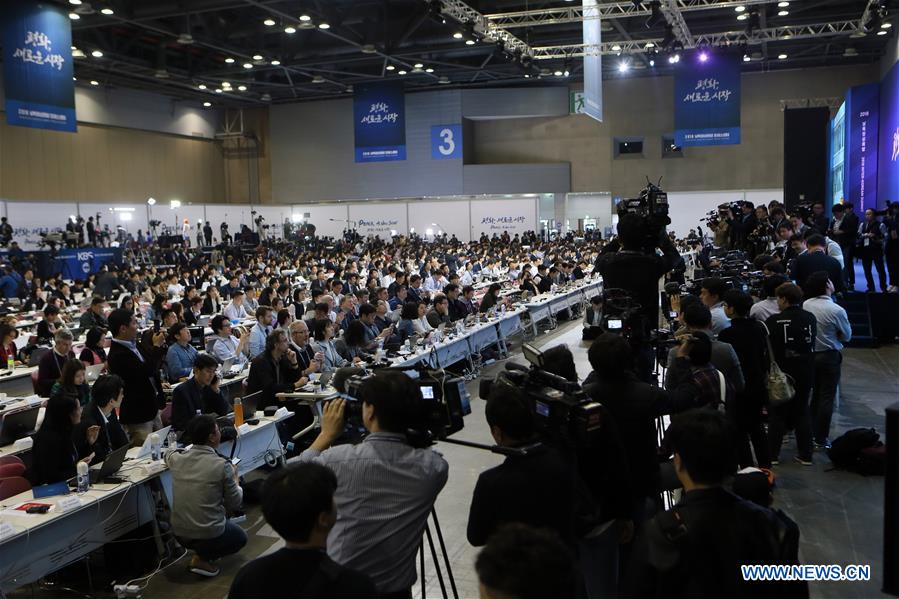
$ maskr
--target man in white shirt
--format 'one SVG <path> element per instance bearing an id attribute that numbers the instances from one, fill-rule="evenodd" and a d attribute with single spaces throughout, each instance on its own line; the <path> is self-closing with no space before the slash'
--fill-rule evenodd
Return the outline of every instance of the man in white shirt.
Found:
<path id="1" fill-rule="evenodd" d="M 169 279 L 169 283 L 167 287 L 167 294 L 171 297 L 180 297 L 185 289 L 178 281 L 177 275 L 172 275 Z"/>
<path id="2" fill-rule="evenodd" d="M 727 289 L 727 287 L 723 280 L 717 277 L 711 277 L 703 280 L 700 296 L 701 302 L 710 309 L 712 318 L 711 327 L 711 331 L 713 335 L 713 340 L 723 330 L 730 326 L 730 321 L 727 317 L 724 308 L 723 296 Z"/>
<path id="3" fill-rule="evenodd" d="M 223 315 L 217 315 L 212 320 L 210 325 L 216 336 L 215 340 L 212 347 L 212 355 L 223 364 L 227 360 L 232 360 L 234 364 L 242 365 L 247 361 L 246 350 L 248 343 L 249 335 L 243 334 L 239 340 L 231 334 L 231 323 L 227 317 Z"/>
<path id="4" fill-rule="evenodd" d="M 803 309 L 813 314 L 817 322 L 817 333 L 814 350 L 815 365 L 814 374 L 814 384 L 810 408 L 814 443 L 817 449 L 826 449 L 830 447 L 829 434 L 834 402 L 838 391 L 841 374 L 842 352 L 843 344 L 851 339 L 851 328 L 846 311 L 832 300 L 834 286 L 826 272 L 818 271 L 808 276 L 804 285 L 804 290 L 808 297 L 802 305 Z"/>
<path id="5" fill-rule="evenodd" d="M 431 276 L 427 278 L 424 284 L 424 289 L 431 294 L 442 291 L 444 285 L 442 273 L 439 270 L 435 269 L 431 271 Z"/>
<path id="6" fill-rule="evenodd" d="M 257 291 L 254 287 L 249 287 L 246 291 L 244 296 L 243 305 L 245 309 L 248 313 L 255 312 L 259 305 L 257 299 Z"/>
<path id="7" fill-rule="evenodd" d="M 223 313 L 229 320 L 233 321 L 235 320 L 240 321 L 245 319 L 248 315 L 243 305 L 244 293 L 241 291 L 237 291 L 232 296 L 230 303 L 224 308 Z"/>
<path id="8" fill-rule="evenodd" d="M 469 260 L 465 265 L 463 270 L 460 276 L 460 283 L 459 283 L 462 287 L 472 285 L 474 285 L 474 277 L 472 271 L 472 264 Z"/>
<path id="9" fill-rule="evenodd" d="M 250 331 L 249 336 L 249 358 L 251 360 L 265 351 L 266 338 L 272 329 L 273 314 L 271 309 L 267 306 L 260 306 L 256 311 L 256 318 L 257 322 Z"/>
<path id="10" fill-rule="evenodd" d="M 783 275 L 775 274 L 764 278 L 762 289 L 762 293 L 765 298 L 754 304 L 751 308 L 750 313 L 750 317 L 763 323 L 771 316 L 780 312 L 775 293 L 776 288 L 789 280 Z"/>

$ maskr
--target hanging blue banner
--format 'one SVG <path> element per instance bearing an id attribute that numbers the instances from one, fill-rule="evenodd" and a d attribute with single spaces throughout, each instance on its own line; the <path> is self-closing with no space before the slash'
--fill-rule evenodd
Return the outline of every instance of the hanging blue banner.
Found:
<path id="1" fill-rule="evenodd" d="M 13 125 L 62 131 L 75 132 L 76 128 L 70 19 L 62 8 L 48 3 L 40 3 L 18 0 L 9 8 L 5 3 L 2 41 L 3 47 L 2 53 L 7 123 Z"/>
<path id="2" fill-rule="evenodd" d="M 99 272 L 103 265 L 109 263 L 121 264 L 123 250 L 119 248 L 83 248 L 79 249 L 61 249 L 56 256 L 56 271 L 61 272 L 64 279 L 85 279 L 89 274 Z"/>
<path id="3" fill-rule="evenodd" d="M 406 160 L 406 145 L 404 91 L 403 83 L 375 83 L 355 86 L 354 104 L 355 162 L 364 162 Z"/>
<path id="4" fill-rule="evenodd" d="M 582 0 L 583 16 L 583 40 L 585 48 L 583 63 L 584 93 L 584 113 L 601 123 L 603 119 L 602 88 L 602 57 L 600 52 L 601 40 L 601 25 L 600 14 L 596 0 Z"/>
<path id="5" fill-rule="evenodd" d="M 740 143 L 740 94 L 741 84 L 740 57 L 732 54 L 715 54 L 707 50 L 686 54 L 675 70 L 675 145 L 680 146 L 726 145 Z"/>
<path id="6" fill-rule="evenodd" d="M 878 209 L 884 207 L 886 201 L 899 201 L 899 63 L 895 63 L 881 83 L 880 90 L 880 103 L 878 149 Z M 866 207 L 875 208 L 875 204 L 870 204 Z"/>
<path id="7" fill-rule="evenodd" d="M 844 166 L 846 197 L 855 204 L 856 213 L 863 214 L 866 208 L 877 208 L 878 138 L 879 104 L 880 100 L 880 83 L 873 83 L 851 88 L 847 94 L 845 122 L 847 127 Z"/>

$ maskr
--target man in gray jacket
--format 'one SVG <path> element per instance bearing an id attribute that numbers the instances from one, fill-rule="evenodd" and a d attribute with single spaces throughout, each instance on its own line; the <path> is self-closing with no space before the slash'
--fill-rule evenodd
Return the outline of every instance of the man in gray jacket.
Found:
<path id="1" fill-rule="evenodd" d="M 173 532 L 183 546 L 196 552 L 190 563 L 190 571 L 201 576 L 214 577 L 220 572 L 212 562 L 222 557 L 238 552 L 247 542 L 247 535 L 237 524 L 228 520 L 228 512 L 235 512 L 240 508 L 243 495 L 236 466 L 216 451 L 221 441 L 221 433 L 214 417 L 210 415 L 197 415 L 186 425 L 185 436 L 193 445 L 189 450 L 172 452 L 166 456 L 165 461 L 171 473 L 173 498 L 172 521 Z"/>
<path id="2" fill-rule="evenodd" d="M 742 369 L 736 353 L 730 344 L 712 339 L 712 347 L 711 364 L 724 375 L 725 379 L 737 393 L 742 392 L 745 385 Z M 685 302 L 686 297 L 681 299 L 679 317 L 685 326 L 677 332 L 679 336 L 682 329 L 685 333 L 700 332 L 705 333 L 712 338 L 712 318 L 710 309 L 697 300 Z M 669 350 L 665 385 L 667 390 L 668 382 L 673 379 L 671 370 L 677 357 L 677 346 Z"/>

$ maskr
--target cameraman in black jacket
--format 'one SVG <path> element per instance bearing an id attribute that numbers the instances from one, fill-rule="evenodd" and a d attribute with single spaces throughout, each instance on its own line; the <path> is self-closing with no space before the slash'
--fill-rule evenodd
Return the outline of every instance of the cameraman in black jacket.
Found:
<path id="1" fill-rule="evenodd" d="M 616 252 L 602 254 L 596 259 L 595 268 L 602 276 L 605 289 L 624 289 L 640 306 L 639 312 L 641 323 L 634 329 L 632 340 L 637 351 L 637 373 L 640 379 L 648 382 L 651 376 L 653 357 L 652 349 L 648 341 L 650 331 L 658 326 L 659 316 L 659 279 L 674 268 L 680 256 L 663 227 L 658 237 L 656 248 L 661 249 L 663 256 L 658 256 L 654 250 L 650 252 L 644 247 L 649 234 L 648 225 L 643 217 L 629 213 L 621 216 L 617 228 L 621 249 Z"/>

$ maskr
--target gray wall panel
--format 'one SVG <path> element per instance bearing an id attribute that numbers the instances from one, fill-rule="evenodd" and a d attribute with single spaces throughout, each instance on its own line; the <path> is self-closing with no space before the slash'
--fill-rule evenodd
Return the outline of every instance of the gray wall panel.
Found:
<path id="1" fill-rule="evenodd" d="M 569 94 L 567 86 L 554 87 L 462 90 L 462 116 L 469 119 L 491 119 L 562 116 L 569 113 Z"/>
<path id="2" fill-rule="evenodd" d="M 464 194 L 501 194 L 524 193 L 564 193 L 570 191 L 570 163 L 556 163 L 552 164 L 512 164 L 490 165 L 464 165 Z"/>

